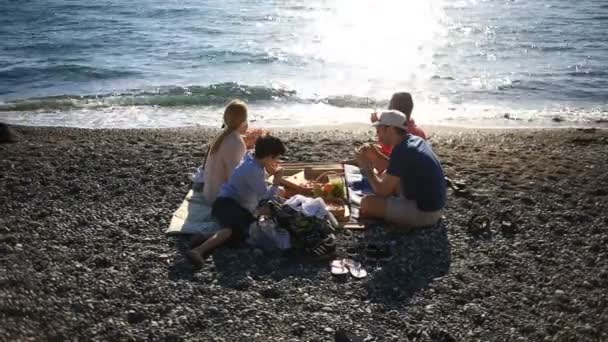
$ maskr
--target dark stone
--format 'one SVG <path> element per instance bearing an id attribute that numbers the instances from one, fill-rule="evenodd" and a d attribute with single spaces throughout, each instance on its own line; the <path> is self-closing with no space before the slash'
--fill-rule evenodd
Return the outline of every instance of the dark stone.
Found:
<path id="1" fill-rule="evenodd" d="M 278 289 L 274 288 L 267 288 L 263 290 L 260 293 L 264 298 L 269 299 L 276 299 L 281 297 L 282 295 L 282 291 Z"/>
<path id="2" fill-rule="evenodd" d="M 0 143 L 13 143 L 18 141 L 18 138 L 16 134 L 10 127 L 10 126 L 4 123 L 0 123 Z"/>
<path id="3" fill-rule="evenodd" d="M 517 227 L 515 223 L 510 221 L 506 221 L 506 220 L 501 222 L 501 232 L 505 235 L 510 236 L 516 233 L 517 231 Z"/>
<path id="4" fill-rule="evenodd" d="M 109 257 L 97 256 L 96 256 L 93 261 L 95 266 L 99 268 L 107 268 L 112 266 L 112 262 L 110 258 Z"/>
<path id="5" fill-rule="evenodd" d="M 364 338 L 351 333 L 347 332 L 343 330 L 339 330 L 335 332 L 334 338 L 336 342 L 363 342 Z"/>
<path id="6" fill-rule="evenodd" d="M 144 314 L 140 312 L 132 310 L 131 310 L 127 312 L 127 321 L 131 324 L 136 324 L 141 322 L 145 320 L 145 318 L 146 318 Z"/>

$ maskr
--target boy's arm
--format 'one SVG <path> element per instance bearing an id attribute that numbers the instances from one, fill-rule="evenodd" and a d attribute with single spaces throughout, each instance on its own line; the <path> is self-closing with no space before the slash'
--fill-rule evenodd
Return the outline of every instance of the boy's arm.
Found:
<path id="1" fill-rule="evenodd" d="M 250 186 L 260 200 L 272 198 L 272 197 L 276 196 L 279 190 L 279 182 L 281 181 L 282 177 L 276 174 L 273 180 L 273 184 L 271 186 L 267 186 L 265 178 L 264 170 L 258 174 L 253 175 L 247 178 Z"/>
<path id="2" fill-rule="evenodd" d="M 273 180 L 273 185 L 267 186 L 264 180 L 264 187 L 268 190 L 266 190 L 265 194 L 260 197 L 260 203 L 258 204 L 258 208 L 256 208 L 256 215 L 271 215 L 271 209 L 267 206 L 261 205 L 262 201 L 270 199 L 276 196 L 283 196 L 281 188 L 279 186 L 282 179 L 281 174 L 275 172 Z"/>

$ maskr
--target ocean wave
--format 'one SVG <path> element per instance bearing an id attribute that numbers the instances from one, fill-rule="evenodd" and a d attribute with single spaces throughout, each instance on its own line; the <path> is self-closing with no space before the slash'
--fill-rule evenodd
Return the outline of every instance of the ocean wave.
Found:
<path id="1" fill-rule="evenodd" d="M 325 104 L 339 108 L 359 108 L 386 107 L 388 101 L 372 98 L 349 95 L 314 98 L 299 97 L 295 90 L 271 87 L 244 85 L 232 82 L 202 86 L 196 85 L 184 87 L 176 86 L 165 86 L 150 90 L 134 90 L 113 94 L 91 95 L 66 95 L 32 98 L 9 101 L 0 104 L 0 112 L 37 111 L 62 111 L 84 109 L 95 109 L 113 107 L 147 106 L 166 107 L 221 106 L 236 98 L 252 103 L 268 101 L 296 104 Z"/>
<path id="2" fill-rule="evenodd" d="M 567 72 L 566 74 L 567 76 L 576 77 L 582 77 L 595 78 L 593 77 L 601 78 L 608 77 L 608 71 L 598 70 L 574 70 L 576 71 Z"/>
<path id="3" fill-rule="evenodd" d="M 82 96 L 74 95 L 63 95 L 10 101 L 0 105 L 0 111 L 70 110 L 75 109 L 129 106 L 154 106 L 167 107 L 190 106 L 203 106 L 222 105 L 234 98 L 238 98 L 250 102 L 274 100 L 285 100 L 296 96 L 293 90 L 259 86 L 249 86 L 231 82 L 227 83 L 214 84 L 207 86 L 190 86 L 186 87 L 172 86 L 160 87 L 154 90 L 134 90 L 117 94 L 87 95 Z"/>
<path id="4" fill-rule="evenodd" d="M 333 96 L 322 99 L 317 100 L 317 102 L 325 103 L 335 107 L 344 108 L 362 108 L 381 107 L 385 107 L 388 102 L 386 100 L 382 101 L 377 100 L 373 98 L 367 97 L 361 97 L 349 95 L 345 95 L 343 96 Z"/>
<path id="5" fill-rule="evenodd" d="M 255 52 L 231 50 L 211 50 L 202 56 L 207 60 L 217 60 L 224 64 L 238 64 L 242 63 L 263 64 L 270 64 L 283 61 L 285 59 L 278 56 L 274 56 L 268 53 L 264 52 Z"/>

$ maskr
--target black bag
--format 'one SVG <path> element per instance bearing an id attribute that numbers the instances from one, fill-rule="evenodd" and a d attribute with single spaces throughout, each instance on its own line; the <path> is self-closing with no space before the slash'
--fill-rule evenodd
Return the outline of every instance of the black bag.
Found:
<path id="1" fill-rule="evenodd" d="M 278 226 L 286 230 L 290 233 L 292 241 L 292 246 L 297 249 L 301 249 L 310 254 L 319 257 L 332 255 L 335 251 L 335 242 L 334 229 L 328 219 L 320 219 L 316 217 L 310 217 L 278 200 L 274 199 L 265 202 L 264 205 L 269 207 L 273 219 L 277 222 Z"/>

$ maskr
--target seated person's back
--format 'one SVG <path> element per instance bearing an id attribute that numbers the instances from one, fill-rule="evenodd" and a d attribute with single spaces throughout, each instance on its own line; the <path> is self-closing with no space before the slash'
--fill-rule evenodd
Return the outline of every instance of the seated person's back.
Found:
<path id="1" fill-rule="evenodd" d="M 419 227 L 432 225 L 439 220 L 446 202 L 446 187 L 443 171 L 440 163 L 429 144 L 423 139 L 408 133 L 405 115 L 401 111 L 391 110 L 382 113 L 378 121 L 374 124 L 380 142 L 392 146 L 393 150 L 387 162 L 386 172 L 378 173 L 374 170 L 372 161 L 368 156 L 369 147 L 359 150 L 357 157 L 362 173 L 367 176 L 375 194 L 364 197 L 361 202 L 361 212 L 366 216 L 382 218 L 400 226 Z"/>
<path id="2" fill-rule="evenodd" d="M 386 172 L 401 179 L 401 191 L 403 196 L 408 199 L 416 201 L 419 209 L 423 211 L 434 211 L 442 209 L 445 205 L 446 199 L 446 187 L 443 170 L 439 161 L 429 145 L 425 140 L 417 136 L 412 135 L 408 135 L 404 141 L 395 146 L 389 160 L 389 165 Z"/>
<path id="3" fill-rule="evenodd" d="M 207 203 L 212 204 L 217 197 L 221 186 L 227 181 L 237 165 L 239 164 L 246 152 L 246 146 L 241 136 L 247 129 L 247 108 L 245 104 L 238 100 L 233 100 L 226 108 L 224 114 L 224 129 L 220 135 L 214 140 L 209 151 L 204 167 L 203 180 L 204 180 L 203 197 Z"/>
<path id="4" fill-rule="evenodd" d="M 217 197 L 221 187 L 229 178 L 246 153 L 245 145 L 238 131 L 234 131 L 226 136 L 218 149 L 215 153 L 210 153 L 205 166 L 203 195 L 207 203 L 213 203 Z"/>

